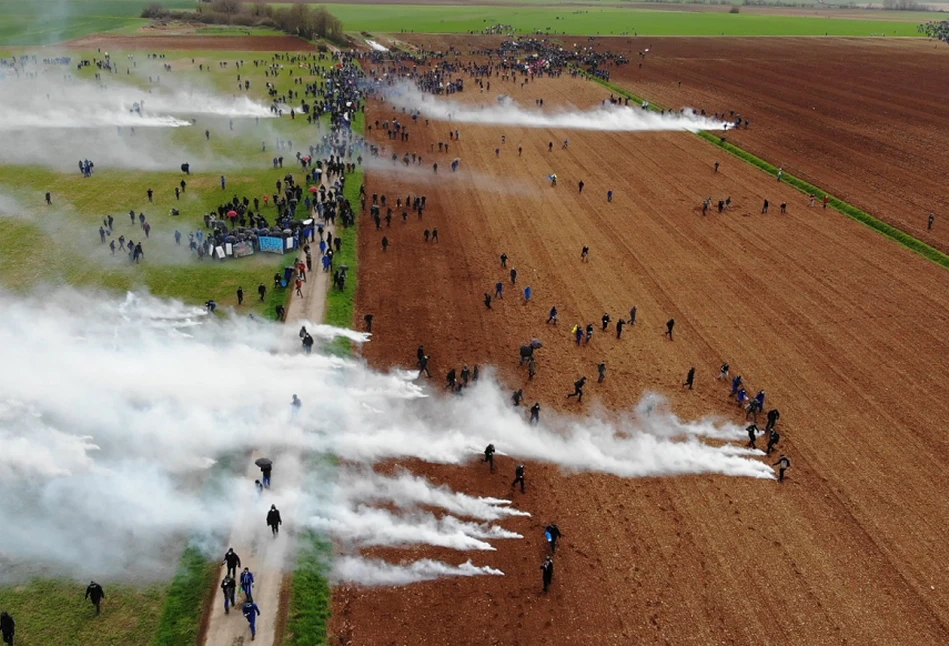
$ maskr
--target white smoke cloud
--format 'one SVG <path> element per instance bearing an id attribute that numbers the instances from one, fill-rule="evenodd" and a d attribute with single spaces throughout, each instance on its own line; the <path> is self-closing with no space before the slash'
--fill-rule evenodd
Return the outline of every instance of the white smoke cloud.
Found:
<path id="1" fill-rule="evenodd" d="M 507 125 L 535 128 L 555 128 L 622 132 L 641 131 L 676 131 L 723 130 L 726 124 L 710 118 L 693 115 L 688 109 L 678 113 L 669 112 L 662 114 L 634 107 L 606 104 L 587 110 L 566 110 L 555 112 L 526 109 L 509 97 L 482 107 L 426 94 L 407 84 L 402 84 L 386 90 L 388 98 L 393 107 L 419 111 L 422 116 L 434 119 L 463 123 Z"/>
<path id="2" fill-rule="evenodd" d="M 191 127 L 193 118 L 202 131 L 206 128 L 236 136 L 246 132 L 241 123 L 253 119 L 267 120 L 257 127 L 251 151 L 258 150 L 259 139 L 273 140 L 265 122 L 277 117 L 266 104 L 255 101 L 242 94 L 231 96 L 215 94 L 169 75 L 162 78 L 162 84 L 141 88 L 119 76 L 103 72 L 103 82 L 70 76 L 59 77 L 49 72 L 35 76 L 7 76 L 0 81 L 0 131 L 4 144 L 0 149 L 0 163 L 33 164 L 78 172 L 76 161 L 85 158 L 91 159 L 99 170 L 112 167 L 171 171 L 188 161 L 194 171 L 212 168 L 217 171 L 242 166 L 243 161 L 215 154 L 204 147 L 169 140 L 167 129 Z M 235 133 L 229 130 L 230 120 L 235 120 Z"/>
<path id="3" fill-rule="evenodd" d="M 487 575 L 504 576 L 504 572 L 487 566 L 474 566 L 470 560 L 457 566 L 450 565 L 439 561 L 425 559 L 405 564 L 393 564 L 380 560 L 346 556 L 337 559 L 333 564 L 332 577 L 335 581 L 355 583 L 363 585 L 383 585 L 398 586 L 445 577 L 460 576 L 466 577 Z"/>
<path id="4" fill-rule="evenodd" d="M 263 521 L 268 503 L 289 504 L 297 516 L 284 521 L 325 531 L 354 547 L 436 545 L 462 550 L 491 550 L 496 540 L 520 538 L 497 524 L 522 513 L 501 500 L 468 496 L 402 472 L 388 478 L 372 472 L 372 464 L 383 459 L 415 458 L 449 465 L 475 461 L 489 441 L 515 459 L 555 463 L 569 471 L 599 471 L 627 477 L 710 473 L 772 479 L 772 470 L 753 452 L 728 443 L 745 437 L 739 426 L 707 420 L 685 423 L 667 411 L 661 399 L 650 395 L 637 411 L 601 419 L 542 414 L 542 425 L 532 426 L 490 379 L 490 372 L 462 397 L 429 396 L 408 371 L 374 372 L 357 360 L 301 353 L 297 328 L 243 317 L 211 316 L 199 308 L 136 294 L 120 300 L 98 293 L 62 290 L 26 298 L 0 293 L 0 345 L 5 351 L 0 379 L 0 518 L 9 519 L 0 535 L 0 562 L 33 563 L 78 576 L 131 576 L 163 572 L 175 561 L 167 553 L 185 535 L 197 535 L 215 556 L 230 531 L 235 507 L 251 505 Z M 340 478 L 318 470 L 301 486 L 279 488 L 258 499 L 242 470 L 252 449 L 273 457 L 275 484 L 288 457 L 329 455 L 352 466 Z M 396 567 L 379 574 L 379 579 L 431 576 L 441 567 L 458 574 L 452 565 Z M 363 343 L 367 335 L 307 324 L 322 339 L 342 334 Z M 223 461 L 237 465 L 241 474 L 209 467 Z M 295 392 L 304 404 L 296 411 L 288 403 Z"/>

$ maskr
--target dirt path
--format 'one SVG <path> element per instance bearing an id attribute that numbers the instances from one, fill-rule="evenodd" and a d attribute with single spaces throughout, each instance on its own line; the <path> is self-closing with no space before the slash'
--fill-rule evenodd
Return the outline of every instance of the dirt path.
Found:
<path id="1" fill-rule="evenodd" d="M 255 577 L 253 596 L 262 613 L 258 618 L 255 644 L 271 646 L 275 643 L 280 607 L 288 601 L 281 593 L 283 576 L 290 570 L 287 561 L 293 551 L 295 509 L 293 503 L 295 497 L 283 495 L 298 486 L 301 476 L 299 455 L 291 452 L 276 455 L 262 447 L 251 455 L 246 475 L 249 481 L 261 478 L 260 470 L 253 462 L 262 456 L 274 459 L 273 486 L 251 505 L 241 505 L 242 512 L 237 518 L 227 547 L 233 547 L 241 558 L 243 567 L 248 567 Z M 302 298 L 292 295 L 287 313 L 287 333 L 296 333 L 298 323 L 305 321 L 323 321 L 329 275 L 319 269 L 318 247 L 315 251 L 314 272 L 308 272 Z M 223 596 L 218 590 L 203 643 L 207 646 L 239 646 L 251 640 L 249 627 L 239 609 L 226 615 L 223 611 Z M 264 521 L 271 504 L 278 504 L 284 523 L 278 536 L 274 537 Z M 221 567 L 216 586 L 226 574 L 226 567 Z M 244 601 L 240 590 L 236 598 L 239 605 Z M 335 232 L 335 227 L 327 226 L 323 230 Z"/>

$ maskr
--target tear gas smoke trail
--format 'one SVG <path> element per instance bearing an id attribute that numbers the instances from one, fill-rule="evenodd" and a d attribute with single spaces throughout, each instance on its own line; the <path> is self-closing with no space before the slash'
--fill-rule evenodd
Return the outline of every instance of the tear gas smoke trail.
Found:
<path id="1" fill-rule="evenodd" d="M 531 516 L 528 512 L 521 511 L 510 506 L 512 501 L 487 497 L 476 497 L 453 491 L 444 486 L 436 487 L 424 478 L 416 476 L 401 469 L 396 477 L 386 477 L 371 471 L 365 472 L 353 472 L 341 474 L 339 480 L 346 483 L 346 488 L 340 492 L 350 502 L 386 502 L 405 508 L 420 506 L 436 507 L 457 515 L 490 521 L 512 516 Z"/>
<path id="2" fill-rule="evenodd" d="M 355 583 L 368 586 L 377 585 L 387 585 L 396 586 L 454 576 L 462 576 L 466 577 L 487 575 L 504 576 L 504 572 L 487 566 L 474 566 L 470 560 L 458 566 L 454 566 L 438 561 L 426 559 L 404 564 L 395 565 L 381 560 L 367 559 L 349 556 L 337 558 L 333 565 L 332 577 L 335 581 Z"/>
<path id="3" fill-rule="evenodd" d="M 633 412 L 610 420 L 543 414 L 543 424 L 530 427 L 489 375 L 459 398 L 428 397 L 405 370 L 377 374 L 354 360 L 300 353 L 297 328 L 241 317 L 208 316 L 202 309 L 140 295 L 118 300 L 97 293 L 62 290 L 27 299 L 0 293 L 0 347 L 4 348 L 4 370 L 0 371 L 0 488 L 0 518 L 15 518 L 0 533 L 0 560 L 53 566 L 72 574 L 103 576 L 160 571 L 164 547 L 186 534 L 203 533 L 208 540 L 227 531 L 234 504 L 252 504 L 234 496 L 250 486 L 240 477 L 210 493 L 197 485 L 213 462 L 260 448 L 277 458 L 285 452 L 330 454 L 353 463 L 369 465 L 381 459 L 409 457 L 458 465 L 476 457 L 490 441 L 515 458 L 557 463 L 566 469 L 600 471 L 628 477 L 707 473 L 773 478 L 770 467 L 744 451 L 707 445 L 699 438 L 744 441 L 741 427 L 709 420 L 683 422 L 652 400 L 647 412 Z M 427 485 L 406 476 L 336 485 L 327 497 L 325 482 L 316 481 L 301 490 L 282 493 L 299 498 L 297 523 L 316 522 L 358 543 L 457 545 L 461 549 L 489 549 L 491 539 L 518 537 L 500 527 L 459 520 L 458 515 L 483 520 L 504 506 Z M 358 502 L 366 498 L 391 505 L 400 512 L 374 510 Z M 438 507 L 450 515 L 440 518 L 418 508 Z M 288 403 L 298 393 L 304 405 L 293 413 Z M 324 338 L 345 332 L 312 326 Z M 347 332 L 358 343 L 368 336 Z M 279 482 L 279 461 L 273 476 Z"/>
<path id="4" fill-rule="evenodd" d="M 383 52 L 384 51 L 389 51 L 388 48 L 373 40 L 366 39 L 367 44 L 375 51 Z"/>
<path id="5" fill-rule="evenodd" d="M 521 535 L 494 525 L 465 522 L 451 516 L 439 518 L 429 512 L 412 512 L 400 516 L 386 510 L 362 505 L 352 509 L 341 504 L 330 508 L 331 516 L 314 515 L 306 522 L 309 527 L 320 532 L 324 532 L 345 543 L 351 543 L 362 547 L 381 546 L 397 547 L 423 544 L 460 550 L 477 550 L 492 551 L 496 549 L 486 540 L 495 539 L 521 539 Z"/>
<path id="6" fill-rule="evenodd" d="M 689 111 L 661 114 L 641 109 L 616 105 L 599 106 L 585 111 L 575 110 L 556 112 L 546 112 L 525 109 L 509 98 L 502 102 L 485 107 L 480 107 L 428 95 L 406 84 L 388 90 L 388 98 L 394 107 L 418 110 L 424 117 L 453 122 L 494 125 L 507 125 L 534 128 L 563 128 L 568 129 L 627 132 L 638 131 L 676 131 L 723 130 L 726 124 L 709 118 L 692 115 Z"/>
<path id="7" fill-rule="evenodd" d="M 48 128 L 61 129 L 108 127 L 179 127 L 190 126 L 191 122 L 173 115 L 200 115 L 230 118 L 275 117 L 268 107 L 245 96 L 225 97 L 214 95 L 201 90 L 154 87 L 150 91 L 117 82 L 103 86 L 91 81 L 74 79 L 68 82 L 54 81 L 49 78 L 9 78 L 0 84 L 0 113 L 4 113 L 4 119 L 0 121 L 0 131 L 17 131 Z"/>

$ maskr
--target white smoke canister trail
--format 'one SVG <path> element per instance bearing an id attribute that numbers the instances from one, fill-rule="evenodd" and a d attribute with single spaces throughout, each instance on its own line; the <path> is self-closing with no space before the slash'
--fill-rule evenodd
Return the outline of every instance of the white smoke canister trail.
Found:
<path id="1" fill-rule="evenodd" d="M 687 110 L 678 113 L 670 112 L 662 114 L 635 107 L 606 104 L 587 110 L 568 110 L 553 112 L 526 109 L 509 99 L 486 106 L 478 106 L 427 95 L 407 83 L 388 89 L 388 99 L 395 107 L 416 110 L 426 117 L 459 123 L 519 126 L 533 128 L 555 128 L 620 132 L 721 130 L 726 128 L 726 123 L 717 120 L 692 114 Z"/>
<path id="2" fill-rule="evenodd" d="M 429 559 L 425 559 L 405 564 L 393 564 L 386 561 L 349 556 L 342 556 L 333 561 L 332 576 L 333 581 L 355 583 L 368 586 L 383 585 L 396 586 L 431 580 L 444 577 L 499 576 L 505 575 L 502 571 L 486 566 L 474 566 L 470 560 L 457 566 Z"/>

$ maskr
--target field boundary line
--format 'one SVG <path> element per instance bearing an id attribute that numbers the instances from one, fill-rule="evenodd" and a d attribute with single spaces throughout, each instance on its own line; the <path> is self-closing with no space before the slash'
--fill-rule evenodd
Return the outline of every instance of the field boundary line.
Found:
<path id="1" fill-rule="evenodd" d="M 834 196 L 828 192 L 788 173 L 783 171 L 781 181 L 807 195 L 812 195 L 818 199 L 829 198 L 828 205 L 840 213 L 868 227 L 944 268 L 949 269 L 949 256 L 897 227 L 885 222 L 854 206 Z M 778 176 L 779 168 L 733 144 L 729 143 L 723 137 L 703 130 L 692 133 L 699 137 L 769 174 L 774 177 Z M 643 99 L 612 83 L 581 70 L 577 70 L 585 77 L 635 102 L 641 106 L 645 103 Z M 654 112 L 662 112 L 662 107 L 650 102 L 647 109 Z"/>

